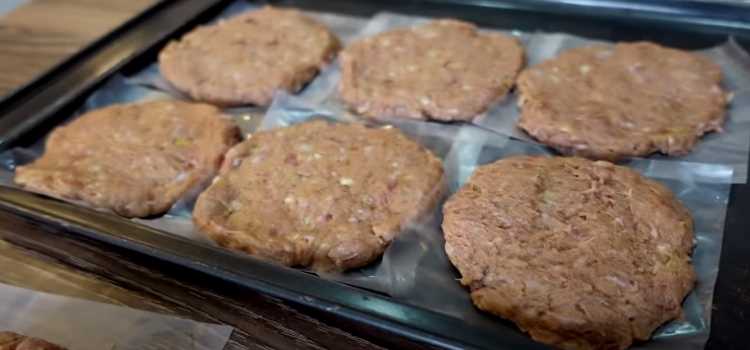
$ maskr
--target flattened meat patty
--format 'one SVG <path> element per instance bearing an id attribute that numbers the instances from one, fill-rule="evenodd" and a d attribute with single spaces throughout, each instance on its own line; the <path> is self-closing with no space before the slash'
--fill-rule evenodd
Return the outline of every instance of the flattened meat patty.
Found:
<path id="1" fill-rule="evenodd" d="M 64 348 L 40 339 L 28 337 L 23 335 L 11 332 L 0 332 L 0 350 L 68 350 Z"/>
<path id="2" fill-rule="evenodd" d="M 694 285 L 695 275 L 689 263 L 694 239 L 691 215 L 664 186 L 629 169 L 601 161 L 595 162 L 580 158 L 553 158 L 524 156 L 505 159 L 478 168 L 462 188 L 447 201 L 443 209 L 446 253 L 462 275 L 461 283 L 470 288 L 472 300 L 478 308 L 512 321 L 538 341 L 567 349 L 623 350 L 635 341 L 646 340 L 657 327 L 680 316 L 682 301 Z"/>
<path id="3" fill-rule="evenodd" d="M 369 37 L 353 43 L 341 53 L 342 74 L 339 87 L 340 98 L 355 112 L 371 118 L 388 117 L 417 119 L 458 120 L 470 120 L 487 110 L 490 105 L 505 95 L 513 85 L 514 80 L 524 65 L 524 50 L 516 38 L 496 33 L 478 35 L 476 26 L 470 23 L 456 20 L 443 19 L 412 29 L 398 30 Z"/>
<path id="4" fill-rule="evenodd" d="M 518 126 L 543 143 L 565 154 L 583 156 L 588 158 L 615 161 L 623 158 L 645 156 L 657 151 L 672 156 L 684 155 L 696 147 L 701 135 L 714 131 L 722 131 L 729 96 L 721 88 L 722 72 L 713 62 L 698 55 L 645 42 L 621 43 L 613 47 L 591 46 L 573 49 L 560 53 L 557 57 L 525 70 L 518 78 L 521 114 Z"/>
<path id="5" fill-rule="evenodd" d="M 238 127 L 213 106 L 172 100 L 112 106 L 85 114 L 66 126 L 60 127 L 51 133 L 47 141 L 45 154 L 33 163 L 18 167 L 15 172 L 15 183 L 21 187 L 59 197 L 82 200 L 94 207 L 105 208 L 125 217 L 145 217 L 166 212 L 188 191 L 213 177 L 222 163 L 224 154 L 240 139 Z"/>
<path id="6" fill-rule="evenodd" d="M 251 104 L 265 106 L 269 105 L 277 91 L 296 92 L 312 79 L 320 68 L 332 61 L 340 47 L 338 39 L 323 25 L 296 10 L 279 9 L 267 6 L 262 9 L 243 14 L 215 25 L 199 27 L 186 35 L 180 40 L 169 44 L 159 53 L 160 73 L 177 88 L 198 100 L 224 106 L 234 106 Z"/>
<path id="7" fill-rule="evenodd" d="M 446 191 L 442 163 L 431 153 L 394 128 L 372 129 L 359 124 L 329 124 L 320 120 L 259 133 L 230 151 L 227 157 L 227 171 L 198 198 L 193 217 L 196 226 L 220 245 L 290 266 L 303 266 L 318 271 L 341 271 L 364 266 L 379 257 L 406 223 L 433 211 Z"/>

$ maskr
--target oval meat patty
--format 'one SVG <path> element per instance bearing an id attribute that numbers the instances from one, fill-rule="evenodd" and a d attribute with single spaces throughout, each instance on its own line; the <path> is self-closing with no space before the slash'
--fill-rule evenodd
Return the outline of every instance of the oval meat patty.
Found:
<path id="1" fill-rule="evenodd" d="M 398 30 L 377 35 L 360 40 L 347 47 L 340 55 L 342 74 L 339 87 L 340 98 L 354 111 L 370 118 L 388 117 L 417 119 L 458 120 L 468 121 L 487 110 L 490 105 L 503 97 L 510 90 L 517 75 L 524 65 L 524 52 L 522 46 L 515 38 L 497 33 L 478 34 L 475 24 L 456 20 L 444 19 L 411 29 Z"/>
<path id="2" fill-rule="evenodd" d="M 67 350 L 67 349 L 40 339 L 28 337 L 17 333 L 9 332 L 0 332 L 0 350 Z"/>
<path id="3" fill-rule="evenodd" d="M 505 159 L 478 167 L 463 187 L 446 202 L 443 209 L 446 253 L 462 275 L 461 283 L 470 288 L 472 301 L 478 308 L 512 321 L 538 341 L 567 349 L 623 350 L 636 341 L 646 340 L 658 326 L 681 315 L 681 302 L 694 286 L 695 275 L 689 263 L 691 250 L 695 240 L 691 215 L 664 186 L 629 169 L 601 161 L 595 162 L 580 158 L 553 158 L 524 156 Z"/>
<path id="4" fill-rule="evenodd" d="M 639 157 L 659 152 L 672 156 L 684 155 L 696 147 L 700 136 L 708 132 L 722 131 L 728 98 L 721 88 L 722 72 L 713 62 L 698 55 L 645 42 L 617 44 L 613 47 L 591 46 L 577 48 L 562 52 L 557 57 L 525 70 L 520 75 L 517 82 L 520 95 L 519 104 L 521 111 L 518 126 L 543 143 L 565 154 L 612 161 L 630 157 Z"/>
<path id="5" fill-rule="evenodd" d="M 378 258 L 407 222 L 433 212 L 446 191 L 442 163 L 431 153 L 394 128 L 372 129 L 359 124 L 329 124 L 320 120 L 258 133 L 232 150 L 227 157 L 227 171 L 199 197 L 195 207 L 193 220 L 199 229 L 223 246 L 291 266 L 304 266 L 320 272 L 342 271 L 363 266 Z"/>
<path id="6" fill-rule="evenodd" d="M 296 92 L 312 79 L 319 69 L 332 61 L 340 47 L 338 39 L 323 25 L 296 10 L 279 9 L 267 6 L 262 9 L 243 14 L 215 25 L 198 27 L 178 41 L 171 42 L 159 54 L 160 73 L 175 86 L 197 100 L 224 106 L 251 105 L 269 106 L 277 91 Z"/>
<path id="7" fill-rule="evenodd" d="M 93 207 L 109 209 L 120 215 L 128 217 L 145 217 L 166 212 L 187 192 L 215 175 L 228 149 L 240 140 L 238 127 L 213 106 L 171 100 L 113 106 L 83 114 L 67 126 L 59 127 L 49 135 L 44 155 L 31 164 L 18 167 L 15 172 L 15 183 L 23 188 L 60 197 L 84 201 Z"/>

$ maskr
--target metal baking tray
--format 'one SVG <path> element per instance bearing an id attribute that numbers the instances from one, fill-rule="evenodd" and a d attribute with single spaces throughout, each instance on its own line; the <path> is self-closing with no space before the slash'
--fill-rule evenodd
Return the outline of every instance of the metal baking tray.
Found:
<path id="1" fill-rule="evenodd" d="M 445 349 L 552 349 L 524 337 L 511 323 L 504 329 L 471 325 L 446 315 L 396 302 L 388 297 L 323 279 L 298 271 L 243 257 L 225 250 L 169 234 L 105 213 L 12 188 L 0 187 L 0 210 L 51 230 L 109 245 L 186 268 L 307 307 L 402 337 Z M 566 33 L 607 41 L 648 40 L 683 49 L 705 48 L 721 44 L 729 34 L 747 51 L 750 46 L 750 8 L 739 4 L 688 1 L 627 0 L 395 0 L 280 0 L 255 2 L 366 17 L 384 11 L 432 17 L 453 17 L 472 21 L 483 27 Z M 34 143 L 76 111 L 91 92 L 114 74 L 136 72 L 154 62 L 159 49 L 169 40 L 212 18 L 230 4 L 233 0 L 164 0 L 69 59 L 0 101 L 0 151 Z M 750 256 L 744 252 L 750 241 L 745 228 L 750 227 L 750 188 L 745 184 L 734 184 L 732 188 L 726 220 L 720 268 L 714 299 L 711 334 L 705 349 L 746 349 L 742 331 L 750 329 L 750 301 Z"/>

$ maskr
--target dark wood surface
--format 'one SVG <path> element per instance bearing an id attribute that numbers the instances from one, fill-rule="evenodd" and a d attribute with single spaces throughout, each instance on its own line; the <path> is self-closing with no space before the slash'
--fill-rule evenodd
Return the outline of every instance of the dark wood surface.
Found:
<path id="1" fill-rule="evenodd" d="M 35 0 L 0 18 L 0 95 L 5 95 L 58 63 L 150 6 L 159 0 Z"/>
<path id="2" fill-rule="evenodd" d="M 367 350 L 384 349 L 341 329 L 340 321 L 335 319 L 319 320 L 311 310 L 300 310 L 277 299 L 220 285 L 216 281 L 196 279 L 191 274 L 136 257 L 70 239 L 61 239 L 5 214 L 0 214 L 0 282 L 40 291 L 185 317 L 199 321 L 228 324 L 236 328 L 226 349 L 291 350 L 316 349 Z M 0 18 L 0 95 L 6 95 L 159 0 L 37 0 Z M 412 349 L 423 348 L 417 344 L 401 343 L 371 330 L 361 330 L 377 342 L 383 342 L 387 348 L 402 347 Z"/>

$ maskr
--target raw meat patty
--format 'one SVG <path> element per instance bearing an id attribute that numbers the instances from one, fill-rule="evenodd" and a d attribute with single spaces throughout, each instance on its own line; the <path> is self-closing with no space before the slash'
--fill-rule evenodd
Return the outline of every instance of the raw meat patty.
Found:
<path id="1" fill-rule="evenodd" d="M 194 222 L 199 229 L 223 246 L 291 266 L 300 266 L 323 272 L 342 271 L 366 265 L 380 256 L 406 223 L 433 212 L 446 191 L 442 163 L 431 153 L 394 128 L 368 128 L 360 124 L 329 124 L 323 121 L 315 121 L 258 133 L 229 152 L 222 176 L 199 197 L 194 210 Z"/>
<path id="2" fill-rule="evenodd" d="M 722 131 L 729 96 L 721 88 L 722 72 L 713 62 L 694 54 L 645 42 L 617 44 L 613 47 L 591 46 L 573 49 L 560 53 L 557 57 L 525 70 L 518 78 L 521 114 L 518 126 L 543 143 L 565 154 L 612 161 L 630 157 L 642 157 L 658 151 L 671 156 L 684 155 L 696 147 L 701 135 L 714 131 Z"/>
<path id="3" fill-rule="evenodd" d="M 135 104 L 117 105 L 87 113 L 66 126 L 60 127 L 53 131 L 48 138 L 44 155 L 31 164 L 18 167 L 15 172 L 15 184 L 30 190 L 68 199 L 82 200 L 94 207 L 108 209 L 127 217 L 145 217 L 166 212 L 188 191 L 215 176 L 228 149 L 239 141 L 239 129 L 230 119 L 226 118 L 214 106 L 169 100 Z"/>
<path id="4" fill-rule="evenodd" d="M 601 161 L 595 162 L 580 158 L 553 158 L 524 156 L 505 159 L 478 168 L 462 188 L 448 200 L 443 209 L 446 253 L 462 275 L 461 283 L 470 288 L 472 301 L 478 308 L 512 321 L 538 341 L 566 349 L 623 350 L 636 341 L 647 340 L 657 327 L 681 315 L 681 302 L 694 286 L 695 275 L 689 263 L 691 250 L 695 241 L 691 215 L 664 186 L 629 169 Z"/>
<path id="5" fill-rule="evenodd" d="M 342 72 L 339 88 L 339 97 L 353 110 L 367 117 L 374 118 L 386 117 L 420 119 L 455 120 L 467 121 L 486 111 L 492 103 L 502 98 L 511 88 L 517 75 L 524 65 L 524 50 L 516 38 L 496 33 L 478 34 L 475 24 L 456 20 L 443 19 L 412 29 L 398 30 L 377 35 L 357 41 L 345 49 L 340 56 Z"/>
<path id="6" fill-rule="evenodd" d="M 252 105 L 269 106 L 277 91 L 296 92 L 312 79 L 320 68 L 332 61 L 340 47 L 338 39 L 323 25 L 305 15 L 299 11 L 282 9 L 267 6 L 262 9 L 243 14 L 215 25 L 199 27 L 186 35 L 180 40 L 171 42 L 159 54 L 160 73 L 177 88 L 198 100 L 223 106 Z"/>

